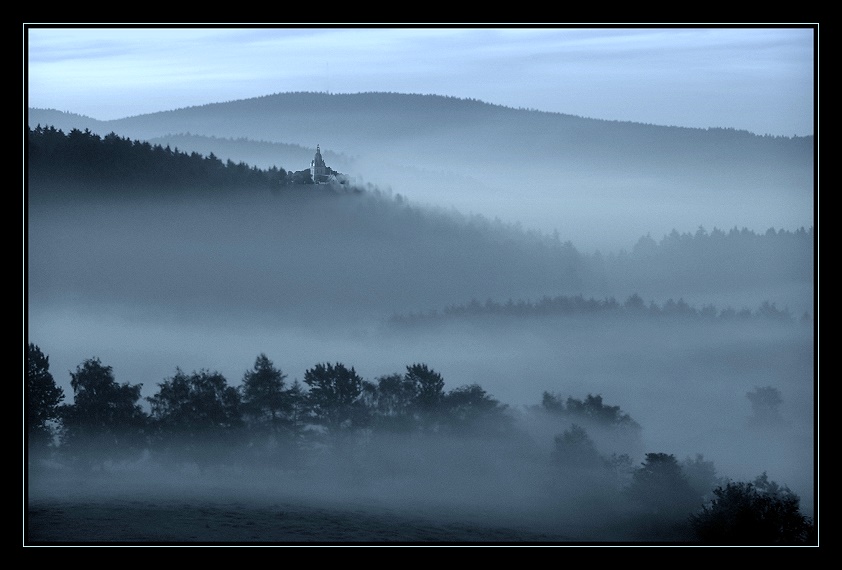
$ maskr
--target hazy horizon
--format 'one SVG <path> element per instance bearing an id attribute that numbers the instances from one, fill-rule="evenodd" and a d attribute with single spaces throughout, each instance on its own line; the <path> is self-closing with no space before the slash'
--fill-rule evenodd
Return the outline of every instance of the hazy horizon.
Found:
<path id="1" fill-rule="evenodd" d="M 602 119 L 699 128 L 731 128 L 775 136 L 812 135 L 814 128 L 814 36 L 818 26 L 674 27 L 331 27 L 327 28 L 279 27 L 86 27 L 25 25 L 28 106 L 76 113 L 105 120 L 284 92 L 304 91 L 336 93 L 385 92 L 432 94 L 482 100 L 488 103 Z"/>

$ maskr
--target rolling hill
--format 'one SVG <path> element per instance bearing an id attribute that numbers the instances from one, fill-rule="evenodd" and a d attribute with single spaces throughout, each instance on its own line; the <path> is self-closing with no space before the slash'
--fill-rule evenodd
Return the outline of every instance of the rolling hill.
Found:
<path id="1" fill-rule="evenodd" d="M 417 201 L 476 213 L 550 233 L 556 230 L 583 250 L 618 250 L 645 234 L 665 235 L 673 229 L 693 232 L 698 226 L 726 228 L 737 226 L 763 232 L 770 227 L 792 229 L 812 225 L 814 186 L 814 137 L 769 137 L 728 129 L 696 129 L 602 120 L 491 105 L 480 101 L 437 96 L 388 93 L 335 94 L 316 93 L 283 93 L 104 121 L 49 110 L 29 109 L 29 126 L 50 124 L 62 129 L 77 128 L 169 144 L 186 151 L 213 151 L 217 156 L 266 168 L 274 166 L 296 171 L 307 166 L 317 143 L 321 145 L 329 164 L 359 180 L 387 188 Z"/>

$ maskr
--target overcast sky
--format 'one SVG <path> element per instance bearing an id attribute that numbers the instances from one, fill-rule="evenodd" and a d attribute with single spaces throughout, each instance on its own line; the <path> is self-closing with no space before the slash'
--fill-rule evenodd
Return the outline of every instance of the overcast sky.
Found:
<path id="1" fill-rule="evenodd" d="M 654 28 L 431 28 L 409 27 L 371 28 L 304 28 L 226 27 L 208 28 L 124 27 L 120 28 L 44 27 L 32 24 L 23 26 L 27 44 L 28 106 L 78 113 L 102 120 L 291 91 L 350 93 L 373 91 L 448 95 L 492 103 L 596 118 L 692 127 L 732 127 L 757 133 L 789 136 L 814 134 L 814 30 L 809 27 L 694 28 L 684 27 Z"/>

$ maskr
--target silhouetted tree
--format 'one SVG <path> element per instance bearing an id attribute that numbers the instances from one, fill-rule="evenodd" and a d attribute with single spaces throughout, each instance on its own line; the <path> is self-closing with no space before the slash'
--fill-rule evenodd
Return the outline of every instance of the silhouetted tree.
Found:
<path id="1" fill-rule="evenodd" d="M 287 183 L 287 171 L 275 167 L 264 171 L 241 162 L 236 164 L 230 159 L 224 162 L 212 152 L 206 158 L 195 152 L 189 154 L 143 141 L 131 141 L 112 132 L 103 138 L 87 130 L 72 129 L 67 135 L 53 127 L 43 128 L 39 126 L 28 131 L 28 173 L 31 181 L 47 181 L 51 179 L 62 181 L 74 180 L 87 183 L 90 192 L 95 184 L 106 182 L 108 187 L 119 181 L 121 192 L 134 187 L 145 187 L 150 183 L 167 186 L 171 189 L 190 187 L 193 183 L 201 183 L 202 187 L 226 188 L 248 187 L 277 189 Z"/>
<path id="2" fill-rule="evenodd" d="M 160 391 L 147 399 L 151 405 L 151 414 L 156 432 L 156 446 L 159 450 L 173 452 L 200 461 L 223 458 L 233 444 L 239 443 L 239 429 L 242 425 L 240 394 L 237 389 L 229 385 L 221 373 L 202 370 L 189 375 L 178 369 L 173 377 L 158 384 Z"/>
<path id="3" fill-rule="evenodd" d="M 546 391 L 544 391 L 542 395 L 542 406 L 546 411 L 558 414 L 563 414 L 565 410 L 563 399 L 556 394 Z"/>
<path id="4" fill-rule="evenodd" d="M 752 409 L 752 415 L 750 420 L 753 424 L 762 425 L 772 425 L 782 423 L 782 417 L 779 408 L 783 401 L 780 391 L 772 386 L 756 387 L 745 395 L 751 403 Z"/>
<path id="5" fill-rule="evenodd" d="M 680 465 L 672 454 L 660 453 L 647 453 L 645 461 L 633 472 L 631 483 L 627 490 L 630 497 L 648 513 L 667 519 L 674 518 L 684 518 L 701 504 L 701 497 L 694 491 L 683 472 Z"/>
<path id="6" fill-rule="evenodd" d="M 691 487 L 697 496 L 703 500 L 707 500 L 711 495 L 716 487 L 724 483 L 721 477 L 718 476 L 713 462 L 706 460 L 702 454 L 698 454 L 693 458 L 688 457 L 681 464 L 682 471 Z"/>
<path id="7" fill-rule="evenodd" d="M 132 456 L 145 446 L 144 430 L 148 419 L 139 404 L 142 385 L 118 384 L 114 378 L 112 367 L 103 365 L 97 357 L 84 361 L 71 376 L 71 385 L 74 392 L 74 403 L 61 406 L 62 432 L 62 447 L 75 457 L 87 456 L 93 461 L 121 458 Z"/>
<path id="8" fill-rule="evenodd" d="M 304 432 L 308 414 L 307 395 L 297 378 L 287 391 L 287 395 L 289 403 L 289 428 L 294 436 L 297 438 Z"/>
<path id="9" fill-rule="evenodd" d="M 445 382 L 442 376 L 437 372 L 431 369 L 425 364 L 419 364 L 417 363 L 406 367 L 405 380 L 415 386 L 417 408 L 422 411 L 434 410 L 440 406 L 445 396 L 444 389 Z"/>
<path id="10" fill-rule="evenodd" d="M 576 424 L 572 424 L 570 428 L 554 438 L 553 461 L 564 468 L 593 468 L 605 466 L 605 462 L 598 452 L 593 440 L 589 437 L 585 429 Z"/>
<path id="11" fill-rule="evenodd" d="M 377 384 L 369 384 L 371 408 L 374 415 L 374 426 L 378 429 L 384 429 L 388 431 L 410 431 L 416 427 L 416 417 L 417 385 L 407 376 L 396 373 L 377 378 Z"/>
<path id="12" fill-rule="evenodd" d="M 619 406 L 610 406 L 603 404 L 603 400 L 601 395 L 589 395 L 583 401 L 572 398 L 567 398 L 567 412 L 572 415 L 590 419 L 596 423 L 607 426 L 633 428 L 638 430 L 639 426 L 629 415 L 622 412 Z"/>
<path id="13" fill-rule="evenodd" d="M 626 300 L 624 304 L 624 308 L 629 311 L 640 312 L 645 311 L 646 307 L 645 302 L 639 294 L 635 293 Z"/>
<path id="14" fill-rule="evenodd" d="M 445 382 L 441 374 L 421 363 L 416 363 L 406 367 L 404 382 L 412 386 L 414 394 L 413 410 L 417 419 L 425 429 L 432 429 L 440 420 L 446 395 L 444 390 Z"/>
<path id="15" fill-rule="evenodd" d="M 305 184 L 310 185 L 314 184 L 313 178 L 311 173 L 309 169 L 299 171 L 291 172 L 288 176 L 291 184 Z"/>
<path id="16" fill-rule="evenodd" d="M 245 372 L 241 387 L 242 411 L 251 429 L 255 431 L 276 436 L 292 423 L 289 416 L 292 410 L 292 398 L 285 386 L 286 375 L 276 368 L 270 359 L 264 354 L 260 354 L 256 359 L 253 369 Z"/>
<path id="17" fill-rule="evenodd" d="M 479 384 L 471 384 L 453 389 L 446 394 L 443 402 L 444 420 L 451 429 L 457 433 L 494 434 L 498 435 L 507 431 L 512 425 L 511 419 L 506 414 L 506 406 L 490 396 Z"/>
<path id="18" fill-rule="evenodd" d="M 583 401 L 569 396 L 565 402 L 560 395 L 545 391 L 542 397 L 542 408 L 551 414 L 574 420 L 578 422 L 584 422 L 593 427 L 602 427 L 619 428 L 634 431 L 640 431 L 640 426 L 626 413 L 622 412 L 620 406 L 611 406 L 604 404 L 602 396 L 589 394 Z"/>
<path id="19" fill-rule="evenodd" d="M 340 363 L 332 364 L 326 363 L 317 365 L 305 371 L 304 382 L 309 388 L 307 396 L 308 409 L 314 422 L 334 434 L 363 427 L 368 423 L 368 410 L 363 399 L 363 381 L 353 368 L 348 368 Z"/>
<path id="20" fill-rule="evenodd" d="M 42 451 L 53 443 L 54 430 L 53 425 L 59 418 L 59 407 L 64 398 L 64 391 L 57 386 L 53 377 L 49 370 L 49 357 L 43 353 L 37 345 L 30 343 L 27 348 L 26 405 L 26 420 L 29 451 Z"/>
<path id="21" fill-rule="evenodd" d="M 750 482 L 730 482 L 714 490 L 714 498 L 697 513 L 690 516 L 690 523 L 701 543 L 719 545 L 810 545 L 815 543 L 815 529 L 812 520 L 800 513 L 800 498 L 788 488 L 769 481 L 765 473 Z"/>

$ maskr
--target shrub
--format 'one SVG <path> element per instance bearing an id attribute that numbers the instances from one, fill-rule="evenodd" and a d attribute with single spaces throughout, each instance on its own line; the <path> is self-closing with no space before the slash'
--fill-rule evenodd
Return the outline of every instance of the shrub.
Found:
<path id="1" fill-rule="evenodd" d="M 815 539 L 813 522 L 799 511 L 800 498 L 788 488 L 769 481 L 765 473 L 751 482 L 731 482 L 714 490 L 714 498 L 698 513 L 691 516 L 690 523 L 698 539 L 704 543 L 724 545 L 812 545 Z"/>

